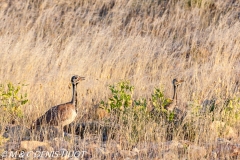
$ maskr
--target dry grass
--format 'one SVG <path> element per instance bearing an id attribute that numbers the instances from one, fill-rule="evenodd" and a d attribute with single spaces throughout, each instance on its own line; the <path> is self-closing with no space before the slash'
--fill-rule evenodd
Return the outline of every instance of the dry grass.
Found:
<path id="1" fill-rule="evenodd" d="M 74 74 L 85 76 L 86 80 L 79 85 L 80 113 L 77 121 L 88 121 L 101 119 L 105 114 L 101 111 L 89 112 L 98 105 L 101 99 L 106 100 L 109 96 L 108 86 L 123 79 L 129 80 L 135 87 L 134 97 L 150 97 L 155 87 L 164 86 L 166 97 L 172 97 L 172 88 L 171 80 L 176 77 L 186 80 L 180 87 L 179 96 L 181 104 L 188 103 L 201 104 L 205 101 L 215 99 L 217 104 L 222 104 L 229 99 L 239 97 L 240 65 L 240 5 L 239 1 L 229 0 L 225 1 L 219 0 L 183 0 L 157 1 L 147 0 L 143 2 L 138 0 L 122 0 L 118 1 L 112 0 L 97 1 L 91 0 L 75 0 L 67 2 L 61 0 L 21 1 L 13 0 L 9 1 L 0 0 L 0 82 L 5 83 L 9 82 L 30 84 L 26 87 L 30 102 L 23 108 L 26 118 L 23 125 L 28 126 L 35 117 L 41 115 L 51 106 L 69 101 L 71 97 L 71 91 L 68 87 L 70 77 Z M 146 158 L 156 157 L 167 158 L 158 153 L 159 150 L 163 151 L 167 127 L 163 124 L 151 123 L 151 125 L 139 122 L 146 132 L 145 137 L 135 146 L 142 149 L 136 156 Z M 194 130 L 200 132 L 191 140 L 195 145 L 204 146 L 208 143 L 213 143 L 219 135 L 209 132 L 212 116 L 204 118 L 194 117 L 193 121 L 200 125 L 195 126 Z M 119 135 L 114 138 L 115 142 L 106 142 L 106 148 L 116 143 L 116 147 L 109 148 L 111 153 L 118 151 L 132 151 L 132 145 L 126 142 L 127 136 L 131 129 L 120 126 Z M 92 151 L 92 158 L 103 158 L 101 153 Z M 100 147 L 103 142 L 99 141 L 101 134 L 96 134 L 98 138 L 95 144 Z M 153 153 L 141 151 L 147 146 L 152 149 Z M 209 158 L 213 148 L 209 147 L 205 157 Z M 173 139 L 180 140 L 184 138 L 179 135 L 174 135 Z M 240 132 L 237 125 L 232 125 L 236 132 Z M 221 120 L 221 115 L 215 115 L 217 120 Z M 187 158 L 193 158 L 190 151 Z M 174 149 L 175 155 L 181 151 Z M 111 155 L 105 156 L 105 158 L 111 159 Z M 120 157 L 127 158 L 123 153 Z M 93 135 L 89 132 L 86 137 Z M 238 136 L 234 140 L 239 141 Z M 83 148 L 87 146 L 81 144 Z"/>

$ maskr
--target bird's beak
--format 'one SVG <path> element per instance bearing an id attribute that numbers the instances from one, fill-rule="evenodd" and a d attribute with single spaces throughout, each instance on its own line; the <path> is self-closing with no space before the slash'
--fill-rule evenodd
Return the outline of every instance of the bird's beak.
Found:
<path id="1" fill-rule="evenodd" d="M 178 83 L 176 84 L 177 86 L 183 82 L 185 81 L 183 79 L 176 82 Z"/>
<path id="2" fill-rule="evenodd" d="M 85 77 L 80 77 L 79 76 L 78 81 L 82 81 L 85 80 Z"/>
<path id="3" fill-rule="evenodd" d="M 181 83 L 185 81 L 183 79 L 178 82 Z"/>

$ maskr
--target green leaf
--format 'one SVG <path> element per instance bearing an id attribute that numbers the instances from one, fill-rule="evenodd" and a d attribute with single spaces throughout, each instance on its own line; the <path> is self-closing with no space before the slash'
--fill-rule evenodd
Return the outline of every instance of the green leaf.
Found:
<path id="1" fill-rule="evenodd" d="M 23 105 L 27 103 L 29 101 L 27 100 L 23 100 L 22 102 L 21 100 L 21 105 Z"/>

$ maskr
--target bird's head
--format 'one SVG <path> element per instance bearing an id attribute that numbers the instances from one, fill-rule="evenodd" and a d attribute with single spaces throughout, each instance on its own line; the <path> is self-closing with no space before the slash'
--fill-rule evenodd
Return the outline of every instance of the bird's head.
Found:
<path id="1" fill-rule="evenodd" d="M 85 80 L 85 77 L 81 77 L 77 75 L 74 75 L 73 77 L 72 75 L 71 82 L 73 85 L 76 85 L 81 81 Z"/>
<path id="2" fill-rule="evenodd" d="M 183 80 L 177 80 L 175 77 L 175 80 L 174 78 L 172 82 L 175 87 L 179 87 L 177 86 L 183 82 L 185 81 Z"/>

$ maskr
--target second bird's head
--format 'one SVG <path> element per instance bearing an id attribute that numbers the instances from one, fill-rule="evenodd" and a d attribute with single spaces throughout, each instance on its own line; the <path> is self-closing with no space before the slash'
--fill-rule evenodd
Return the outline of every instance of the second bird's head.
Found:
<path id="1" fill-rule="evenodd" d="M 74 75 L 73 77 L 72 75 L 71 82 L 73 85 L 76 85 L 81 81 L 85 80 L 85 77 L 81 77 L 77 75 Z"/>
<path id="2" fill-rule="evenodd" d="M 175 87 L 176 87 L 183 82 L 185 81 L 183 80 L 177 80 L 175 77 L 175 80 L 174 78 L 172 82 Z"/>

